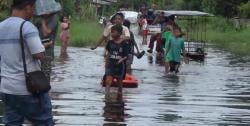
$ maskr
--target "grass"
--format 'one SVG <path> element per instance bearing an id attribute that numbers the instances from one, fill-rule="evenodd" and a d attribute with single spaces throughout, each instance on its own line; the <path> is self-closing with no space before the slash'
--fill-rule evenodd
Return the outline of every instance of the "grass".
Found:
<path id="1" fill-rule="evenodd" d="M 103 29 L 101 25 L 99 25 L 96 21 L 90 22 L 82 22 L 73 20 L 71 23 L 70 32 L 70 45 L 72 46 L 79 47 L 83 47 L 92 45 L 97 42 L 97 40 L 101 37 Z M 60 33 L 60 30 L 59 31 Z"/>
<path id="2" fill-rule="evenodd" d="M 245 56 L 250 54 L 250 35 L 249 37 L 250 32 L 250 28 L 249 27 L 241 31 L 229 30 L 231 31 L 221 31 L 209 29 L 207 33 L 207 38 L 209 42 L 213 43 L 217 46 L 233 53 L 238 55 Z"/>
<path id="3" fill-rule="evenodd" d="M 207 33 L 206 37 L 207 41 L 214 44 L 215 46 L 225 50 L 233 53 L 239 56 L 246 56 L 250 55 L 250 31 L 250 27 L 246 27 L 238 31 L 237 32 L 236 28 L 233 23 L 230 19 L 226 19 L 222 17 L 213 17 L 208 19 L 206 24 L 207 28 Z M 190 25 L 188 23 L 184 22 L 183 23 L 181 26 L 182 28 L 186 29 L 190 28 Z M 201 24 L 197 24 L 191 27 L 192 28 L 191 31 L 195 31 L 196 32 L 197 27 L 201 26 Z M 191 38 L 197 38 L 196 34 L 193 35 L 190 35 Z"/>
<path id="4" fill-rule="evenodd" d="M 70 35 L 70 45 L 72 46 L 79 47 L 83 47 L 92 45 L 97 42 L 97 40 L 101 37 L 103 30 L 102 26 L 96 21 L 81 22 L 81 21 L 74 20 L 71 22 Z M 8 13 L 5 11 L 1 12 L 0 13 L 0 21 L 1 21 L 8 17 Z M 59 38 L 60 30 L 60 26 L 59 28 L 57 37 Z M 57 39 L 57 45 L 60 45 L 59 39 Z"/>

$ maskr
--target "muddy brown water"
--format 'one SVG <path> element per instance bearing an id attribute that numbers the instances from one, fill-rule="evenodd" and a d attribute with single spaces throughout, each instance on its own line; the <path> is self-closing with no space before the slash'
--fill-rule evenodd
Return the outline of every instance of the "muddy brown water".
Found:
<path id="1" fill-rule="evenodd" d="M 56 57 L 53 69 L 52 78 L 52 88 L 51 93 L 54 118 L 56 125 L 61 126 L 230 126 L 250 126 L 250 62 L 249 58 L 240 58 L 224 51 L 218 49 L 208 48 L 208 55 L 203 63 L 191 61 L 189 64 L 183 64 L 178 75 L 174 76 L 165 75 L 163 66 L 155 62 L 155 55 L 152 60 L 146 55 L 141 60 L 135 59 L 132 66 L 133 70 L 133 75 L 139 80 L 139 84 L 138 88 L 128 89 L 124 89 L 123 100 L 124 104 L 114 103 L 116 104 L 105 104 L 104 99 L 104 88 L 100 85 L 101 79 L 104 73 L 103 48 L 99 48 L 93 52 L 87 48 L 69 48 L 68 53 L 68 57 L 59 57 L 59 49 L 57 46 L 56 51 Z M 146 49 L 146 47 L 140 47 Z"/>

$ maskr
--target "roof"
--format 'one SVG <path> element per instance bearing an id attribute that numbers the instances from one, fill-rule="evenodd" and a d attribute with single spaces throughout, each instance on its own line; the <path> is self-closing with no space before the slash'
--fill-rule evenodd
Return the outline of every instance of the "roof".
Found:
<path id="1" fill-rule="evenodd" d="M 214 15 L 205 12 L 197 11 L 182 10 L 157 10 L 156 13 L 164 12 L 165 14 L 165 16 L 172 16 L 170 15 L 179 16 L 212 16 Z"/>

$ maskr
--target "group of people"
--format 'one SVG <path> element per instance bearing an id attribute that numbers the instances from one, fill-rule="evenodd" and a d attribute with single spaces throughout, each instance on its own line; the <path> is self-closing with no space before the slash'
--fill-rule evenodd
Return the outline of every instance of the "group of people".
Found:
<path id="1" fill-rule="evenodd" d="M 105 73 L 104 82 L 106 86 L 106 94 L 105 99 L 108 100 L 110 99 L 110 88 L 112 84 L 114 79 L 118 80 L 117 81 L 118 87 L 118 96 L 117 98 L 121 99 L 122 93 L 122 81 L 124 78 L 126 74 L 131 72 L 131 65 L 133 61 L 133 56 L 137 56 L 135 57 L 140 58 L 145 54 L 145 51 L 140 52 L 134 37 L 133 32 L 130 31 L 130 23 L 128 20 L 124 20 L 124 15 L 121 13 L 116 13 L 111 19 L 109 24 L 108 24 L 104 30 L 103 35 L 94 47 L 90 48 L 93 50 L 95 49 L 105 41 L 106 42 L 105 51 Z M 137 52 L 134 51 L 134 47 L 136 48 Z"/>
<path id="2" fill-rule="evenodd" d="M 149 25 L 153 25 L 160 24 L 160 26 L 161 32 L 154 34 L 150 36 L 150 40 L 148 46 L 149 49 L 147 51 L 148 53 L 152 53 L 154 48 L 154 43 L 156 40 L 156 44 L 157 58 L 160 59 L 164 59 L 165 61 L 165 69 L 166 73 L 173 72 L 179 73 L 178 72 L 180 71 L 178 69 L 180 65 L 181 59 L 181 55 L 185 56 L 184 57 L 184 61 L 187 63 L 188 62 L 184 45 L 184 42 L 183 33 L 180 27 L 174 22 L 175 18 L 174 14 L 170 16 L 165 16 L 164 10 L 155 16 L 153 10 L 149 10 L 147 14 L 141 15 L 138 21 L 139 30 L 143 31 L 142 32 L 142 37 L 143 39 L 142 44 L 147 44 L 147 40 L 148 32 L 149 30 L 147 26 Z"/>
<path id="3" fill-rule="evenodd" d="M 17 125 L 22 125 L 25 119 L 29 120 L 33 125 L 52 126 L 54 125 L 52 114 L 52 109 L 51 100 L 48 92 L 42 93 L 38 95 L 34 95 L 27 90 L 27 77 L 24 69 L 24 63 L 26 64 L 28 73 L 30 72 L 42 70 L 47 78 L 50 79 L 51 67 L 51 63 L 54 58 L 54 47 L 58 26 L 58 16 L 56 12 L 35 16 L 35 5 L 38 0 L 13 0 L 11 7 L 11 16 L 1 22 L 0 23 L 0 72 L 0 84 L 1 96 L 4 106 L 3 123 L 10 126 Z M 61 18 L 61 25 L 60 41 L 62 42 L 61 51 L 62 55 L 66 53 L 67 47 L 69 44 L 69 32 L 70 24 L 69 19 L 66 15 Z M 24 44 L 24 48 L 21 48 L 22 41 Z"/>
<path id="4" fill-rule="evenodd" d="M 141 58 L 144 54 L 144 50 L 141 53 L 135 41 L 133 32 L 129 30 L 130 28 L 130 22 L 124 19 L 124 14 L 117 12 L 111 19 L 104 30 L 103 35 L 94 47 L 90 48 L 93 50 L 95 49 L 104 42 L 106 42 L 105 49 L 105 70 L 104 81 L 106 88 L 106 94 L 105 99 L 109 100 L 110 88 L 113 83 L 115 78 L 117 80 L 118 88 L 118 98 L 121 98 L 122 92 L 122 81 L 125 77 L 125 73 L 131 73 L 131 65 L 133 61 L 133 56 L 137 56 L 137 58 Z M 181 55 L 183 54 L 185 60 L 186 53 L 184 45 L 184 39 L 182 38 L 183 34 L 181 28 L 176 24 L 172 21 L 168 20 L 168 22 L 162 22 L 162 32 L 158 34 L 160 34 L 160 38 L 164 43 L 161 48 L 163 50 L 165 62 L 165 69 L 167 73 L 172 72 L 179 73 L 179 68 L 181 61 Z M 138 51 L 135 53 L 134 48 Z M 161 13 L 161 16 L 165 14 Z"/>
<path id="5" fill-rule="evenodd" d="M 38 96 L 34 96 L 27 90 L 26 83 L 26 76 L 24 71 L 22 59 L 25 58 L 28 72 L 37 71 L 41 70 L 40 65 L 40 60 L 42 69 L 50 79 L 51 63 L 54 57 L 54 45 L 57 32 L 57 28 L 58 24 L 56 14 L 46 14 L 41 16 L 41 20 L 39 20 L 33 24 L 30 20 L 33 17 L 35 4 L 36 0 L 13 0 L 13 3 L 11 7 L 11 16 L 0 23 L 0 54 L 1 76 L 0 81 L 1 97 L 5 107 L 3 122 L 6 125 L 21 125 L 26 118 L 34 125 L 40 125 L 53 126 L 54 124 L 52 114 L 52 109 L 51 100 L 47 92 L 43 93 Z M 145 51 L 140 51 L 135 40 L 133 32 L 130 31 L 130 22 L 124 19 L 124 15 L 121 13 L 116 13 L 111 19 L 109 24 L 105 28 L 103 35 L 95 46 L 90 49 L 95 50 L 101 43 L 106 42 L 105 51 L 105 75 L 104 82 L 106 86 L 105 91 L 106 93 L 105 98 L 108 102 L 110 98 L 110 88 L 115 78 L 117 80 L 118 88 L 118 100 L 121 101 L 122 97 L 122 81 L 127 73 L 131 74 L 131 65 L 133 62 L 133 57 L 136 56 L 139 60 L 145 53 Z M 168 24 L 163 26 L 161 35 L 165 43 L 164 51 L 166 64 L 166 72 L 178 72 L 178 68 L 181 61 L 181 52 L 185 56 L 184 40 L 182 37 L 183 34 L 180 27 L 174 24 Z M 63 16 L 61 19 L 61 30 L 60 39 L 62 43 L 61 50 L 61 54 L 65 54 L 68 46 L 70 37 L 69 33 L 70 23 L 68 16 Z M 21 39 L 23 37 L 25 57 L 22 56 Z M 136 47 L 136 53 L 134 50 Z"/>

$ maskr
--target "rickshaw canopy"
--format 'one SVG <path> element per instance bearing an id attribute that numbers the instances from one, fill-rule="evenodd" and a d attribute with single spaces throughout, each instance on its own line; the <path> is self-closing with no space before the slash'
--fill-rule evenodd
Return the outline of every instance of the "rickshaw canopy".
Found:
<path id="1" fill-rule="evenodd" d="M 178 16 L 212 16 L 214 15 L 205 12 L 197 11 L 183 10 L 157 10 L 156 13 L 158 14 L 162 12 L 164 12 L 164 15 L 168 17 L 169 16 L 173 16 L 171 15 Z"/>

